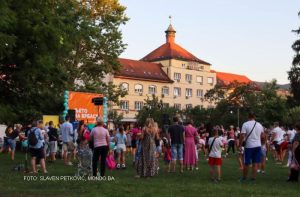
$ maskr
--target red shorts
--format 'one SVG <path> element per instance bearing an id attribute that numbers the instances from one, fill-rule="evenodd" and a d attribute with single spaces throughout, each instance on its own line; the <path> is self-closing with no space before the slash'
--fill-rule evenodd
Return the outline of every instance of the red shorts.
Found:
<path id="1" fill-rule="evenodd" d="M 210 166 L 218 166 L 222 165 L 222 159 L 221 158 L 217 158 L 209 157 L 209 161 L 208 162 Z"/>
<path id="2" fill-rule="evenodd" d="M 280 149 L 282 150 L 286 150 L 288 147 L 288 142 L 285 141 L 280 144 Z"/>

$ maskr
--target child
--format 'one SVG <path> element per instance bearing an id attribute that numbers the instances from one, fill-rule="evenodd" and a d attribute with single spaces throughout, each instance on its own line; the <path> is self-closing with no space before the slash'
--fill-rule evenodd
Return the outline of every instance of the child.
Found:
<path id="1" fill-rule="evenodd" d="M 117 168 L 118 169 L 120 169 L 122 163 L 122 168 L 124 169 L 126 168 L 125 161 L 126 145 L 127 138 L 125 133 L 124 132 L 124 128 L 122 127 L 120 128 L 119 129 L 119 133 L 116 134 L 115 140 L 117 144 L 118 161 Z"/>
<path id="2" fill-rule="evenodd" d="M 127 131 L 126 132 L 127 141 L 126 145 L 127 149 L 126 147 L 128 153 L 131 155 L 132 155 L 132 133 L 130 129 Z"/>
<path id="3" fill-rule="evenodd" d="M 168 172 L 170 172 L 171 155 L 171 149 L 170 142 L 169 144 L 167 138 L 164 137 L 163 139 L 164 149 L 164 158 L 166 170 Z"/>
<path id="4" fill-rule="evenodd" d="M 264 174 L 265 172 L 266 157 L 267 153 L 267 138 L 265 133 L 262 133 L 261 138 L 261 153 L 262 161 L 260 165 L 260 169 L 257 170 L 258 173 L 260 173 Z"/>
<path id="5" fill-rule="evenodd" d="M 135 161 L 139 161 L 138 160 L 138 159 L 140 155 L 142 150 L 141 142 L 140 138 L 141 140 L 141 133 L 137 133 L 136 138 L 136 148 L 135 157 Z M 137 167 L 136 165 L 137 163 L 135 162 L 135 167 Z"/>
<path id="6" fill-rule="evenodd" d="M 217 129 L 213 129 L 212 136 L 214 136 L 210 138 L 208 142 L 209 146 L 209 160 L 210 170 L 211 180 L 215 181 L 216 182 L 220 182 L 221 180 L 221 166 L 222 164 L 221 153 L 223 145 L 222 141 L 218 136 L 218 131 Z M 215 171 L 217 171 L 217 180 L 215 177 Z"/>
<path id="7" fill-rule="evenodd" d="M 243 163 L 244 147 L 241 147 L 241 149 L 238 149 L 237 159 L 238 161 L 240 171 L 241 169 L 242 171 L 244 167 Z M 237 136 L 237 140 L 235 140 L 235 143 L 236 147 L 239 147 L 239 145 L 240 131 Z"/>

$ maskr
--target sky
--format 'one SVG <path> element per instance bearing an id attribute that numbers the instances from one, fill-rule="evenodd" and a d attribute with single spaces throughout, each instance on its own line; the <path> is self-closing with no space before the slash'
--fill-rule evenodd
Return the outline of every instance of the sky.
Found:
<path id="1" fill-rule="evenodd" d="M 292 30 L 300 27 L 300 18 L 297 14 L 300 10 L 300 0 L 120 0 L 121 4 L 127 7 L 126 14 L 130 19 L 121 29 L 123 34 L 123 40 L 127 45 L 127 49 L 120 56 L 124 58 L 139 60 L 165 42 L 165 31 L 170 23 L 169 16 L 172 15 L 172 24 L 177 33 L 176 34 L 175 42 L 199 58 L 212 64 L 211 69 L 224 72 L 229 72 L 248 76 L 251 80 L 263 82 L 277 79 L 279 84 L 284 84 L 289 82 L 287 78 L 287 71 L 291 68 L 291 63 L 295 53 L 291 48 L 292 43 L 299 38 Z"/>

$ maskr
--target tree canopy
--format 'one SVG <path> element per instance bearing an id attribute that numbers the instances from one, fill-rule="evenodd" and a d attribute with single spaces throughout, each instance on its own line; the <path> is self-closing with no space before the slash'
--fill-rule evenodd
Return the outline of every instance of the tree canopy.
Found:
<path id="1" fill-rule="evenodd" d="M 296 101 L 296 105 L 300 105 L 300 38 L 293 43 L 292 48 L 294 50 L 295 54 L 290 71 L 288 73 L 288 77 L 290 81 L 291 85 L 291 91 L 293 95 L 294 100 Z M 296 36 L 300 36 L 300 27 L 297 29 L 292 31 L 294 32 L 298 35 Z M 298 14 L 300 18 L 300 11 Z"/>
<path id="2" fill-rule="evenodd" d="M 76 90 L 103 93 L 112 101 L 117 101 L 120 96 L 127 94 L 111 83 L 106 83 L 103 79 L 108 74 L 112 74 L 120 69 L 118 57 L 126 47 L 122 40 L 122 34 L 119 27 L 129 19 L 124 15 L 125 7 L 119 4 L 118 0 L 107 0 L 103 1 L 91 0 L 70 0 L 66 1 L 38 0 L 2 0 L 0 4 L 0 115 L 0 122 L 23 121 L 45 114 L 59 114 L 63 108 L 63 90 Z"/>

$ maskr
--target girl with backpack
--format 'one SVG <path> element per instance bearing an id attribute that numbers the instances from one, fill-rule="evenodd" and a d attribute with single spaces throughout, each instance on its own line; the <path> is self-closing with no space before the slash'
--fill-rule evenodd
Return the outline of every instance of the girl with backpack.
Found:
<path id="1" fill-rule="evenodd" d="M 117 168 L 118 169 L 120 169 L 122 167 L 124 169 L 126 168 L 125 161 L 126 146 L 127 138 L 123 127 L 122 127 L 120 128 L 119 129 L 119 133 L 116 134 L 115 140 L 117 144 L 118 161 Z"/>

